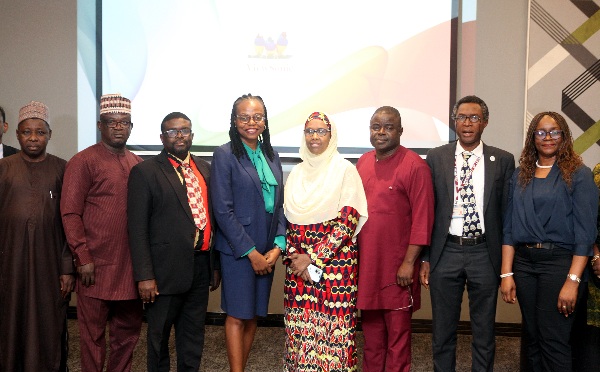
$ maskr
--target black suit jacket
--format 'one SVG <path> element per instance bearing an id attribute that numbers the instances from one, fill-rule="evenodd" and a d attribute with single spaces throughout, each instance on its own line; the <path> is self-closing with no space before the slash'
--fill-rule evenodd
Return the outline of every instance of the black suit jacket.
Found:
<path id="1" fill-rule="evenodd" d="M 503 217 L 508 198 L 509 183 L 515 168 L 513 155 L 503 150 L 483 144 L 484 169 L 484 216 L 485 232 L 489 255 L 497 276 L 500 272 Z M 430 247 L 424 251 L 424 260 L 430 261 L 430 271 L 434 271 L 439 261 L 447 239 L 452 216 L 454 193 L 454 165 L 457 142 L 453 142 L 433 149 L 428 152 L 426 160 L 432 172 L 435 197 L 435 217 Z"/>
<path id="2" fill-rule="evenodd" d="M 193 277 L 195 225 L 188 202 L 186 189 L 168 158 L 164 149 L 161 153 L 133 167 L 128 180 L 128 229 L 134 276 L 135 281 L 155 279 L 160 293 L 166 295 L 184 293 L 190 289 Z M 192 155 L 193 160 L 208 186 L 210 182 L 210 165 L 205 161 Z M 211 273 L 219 267 L 218 257 L 211 246 Z M 214 229 L 210 188 L 208 188 L 208 201 L 211 224 Z"/>
<path id="3" fill-rule="evenodd" d="M 5 158 L 11 155 L 12 155 L 16 154 L 19 150 L 11 146 L 4 144 L 3 145 L 3 157 Z"/>

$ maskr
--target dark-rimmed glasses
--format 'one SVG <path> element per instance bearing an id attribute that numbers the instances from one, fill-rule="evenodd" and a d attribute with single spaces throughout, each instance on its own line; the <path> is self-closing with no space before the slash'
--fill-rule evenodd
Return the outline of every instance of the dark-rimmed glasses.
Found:
<path id="1" fill-rule="evenodd" d="M 550 134 L 551 139 L 559 139 L 562 135 L 563 131 L 561 130 L 553 130 L 549 131 L 541 130 L 537 130 L 533 132 L 535 137 L 538 139 L 542 140 L 546 138 L 548 134 L 549 136 Z"/>
<path id="2" fill-rule="evenodd" d="M 480 121 L 481 119 L 481 117 L 477 115 L 466 115 L 460 114 L 456 116 L 455 115 L 454 120 L 459 123 L 464 123 L 467 119 L 472 123 L 476 123 Z"/>
<path id="3" fill-rule="evenodd" d="M 130 121 L 122 121 L 110 120 L 102 121 L 102 123 L 106 125 L 109 128 L 114 129 L 119 125 L 126 129 L 132 126 L 134 124 Z"/>
<path id="4" fill-rule="evenodd" d="M 263 114 L 255 114 L 251 116 L 249 115 L 236 115 L 236 118 L 243 124 L 248 124 L 252 119 L 255 123 L 259 124 L 265 120 L 265 115 Z"/>
<path id="5" fill-rule="evenodd" d="M 180 129 L 170 129 L 163 132 L 161 132 L 169 138 L 174 138 L 178 136 L 179 133 L 183 137 L 189 137 L 192 132 L 193 131 L 189 128 L 184 128 Z"/>
<path id="6" fill-rule="evenodd" d="M 325 136 L 328 132 L 332 131 L 330 129 L 322 128 L 315 129 L 309 128 L 306 129 L 304 129 L 303 133 L 304 131 L 305 136 L 311 136 L 316 133 L 319 137 L 322 137 Z"/>

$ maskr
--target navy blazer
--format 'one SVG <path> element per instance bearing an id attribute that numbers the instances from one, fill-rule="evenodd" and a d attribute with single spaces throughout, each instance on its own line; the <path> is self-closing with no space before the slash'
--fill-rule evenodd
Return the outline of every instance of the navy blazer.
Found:
<path id="1" fill-rule="evenodd" d="M 503 150 L 483 144 L 484 170 L 484 204 L 483 208 L 486 240 L 491 261 L 498 276 L 500 272 L 503 217 L 507 205 L 510 179 L 515 169 L 514 156 Z M 426 161 L 431 169 L 435 196 L 435 217 L 430 247 L 425 250 L 423 259 L 430 262 L 430 271 L 434 270 L 441 256 L 445 245 L 451 222 L 454 196 L 454 178 L 455 154 L 457 142 L 453 142 L 433 149 L 428 152 Z"/>
<path id="2" fill-rule="evenodd" d="M 277 152 L 273 161 L 264 155 L 278 184 L 275 188 L 275 199 L 273 217 L 270 225 L 267 225 L 267 214 L 261 184 L 256 170 L 248 157 L 243 156 L 238 160 L 232 152 L 231 143 L 227 143 L 215 149 L 211 166 L 211 178 L 210 187 L 213 197 L 213 209 L 217 228 L 215 238 L 215 249 L 225 254 L 232 255 L 236 258 L 243 256 L 254 246 L 259 253 L 263 254 L 274 247 L 274 238 L 279 235 L 285 236 L 286 222 L 283 210 L 283 175 L 281 163 Z"/>
<path id="3" fill-rule="evenodd" d="M 186 187 L 182 184 L 177 172 L 169 160 L 164 149 L 160 154 L 134 166 L 131 170 L 128 182 L 128 231 L 135 281 L 155 279 L 160 293 L 167 295 L 184 293 L 191 288 L 194 268 L 194 243 L 196 232 L 196 226 L 188 203 Z M 210 168 L 207 162 L 192 155 L 193 160 L 208 186 L 210 184 Z M 219 268 L 218 254 L 211 251 L 211 273 Z M 208 187 L 208 196 L 209 213 L 214 232 L 211 201 L 213 191 Z M 212 284 L 213 275 L 210 275 Z"/>

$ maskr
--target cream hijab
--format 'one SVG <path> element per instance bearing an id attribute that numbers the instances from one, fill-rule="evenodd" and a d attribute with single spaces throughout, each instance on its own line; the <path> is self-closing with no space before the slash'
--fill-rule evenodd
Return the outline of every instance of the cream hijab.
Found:
<path id="1" fill-rule="evenodd" d="M 300 149 L 300 156 L 303 162 L 295 166 L 289 175 L 285 186 L 284 203 L 284 213 L 289 222 L 302 225 L 313 224 L 335 219 L 342 208 L 348 206 L 355 208 L 360 215 L 359 221 L 352 240 L 356 242 L 356 237 L 367 219 L 367 203 L 362 181 L 355 166 L 341 156 L 337 150 L 337 128 L 324 113 L 316 112 L 308 117 L 306 123 L 314 119 L 320 119 L 331 128 L 331 138 L 327 148 L 321 155 L 314 155 L 308 148 L 303 134 Z"/>

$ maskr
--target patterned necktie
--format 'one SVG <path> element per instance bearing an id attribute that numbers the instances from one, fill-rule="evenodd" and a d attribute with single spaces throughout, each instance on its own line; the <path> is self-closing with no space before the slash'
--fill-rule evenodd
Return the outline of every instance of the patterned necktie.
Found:
<path id="1" fill-rule="evenodd" d="M 463 186 L 460 193 L 463 203 L 463 237 L 473 237 L 482 235 L 481 225 L 478 213 L 476 209 L 476 201 L 473 186 L 472 170 L 469 169 L 468 160 L 472 155 L 472 153 L 466 151 L 462 153 L 464 162 L 461 169 L 460 178 L 462 181 Z"/>
<path id="2" fill-rule="evenodd" d="M 189 163 L 182 163 L 181 168 L 184 178 L 187 190 L 188 202 L 190 206 L 195 223 L 199 230 L 204 230 L 207 222 L 206 212 L 204 207 L 204 203 L 200 186 L 199 187 L 199 182 Z"/>

